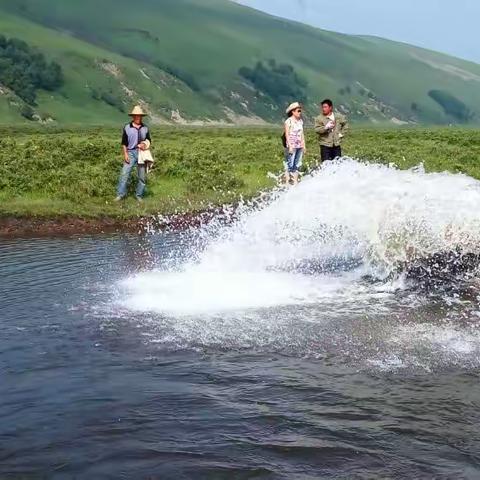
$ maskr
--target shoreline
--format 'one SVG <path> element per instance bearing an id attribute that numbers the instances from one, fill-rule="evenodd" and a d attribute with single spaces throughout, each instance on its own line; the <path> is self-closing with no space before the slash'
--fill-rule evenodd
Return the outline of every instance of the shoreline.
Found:
<path id="1" fill-rule="evenodd" d="M 145 234 L 171 230 L 181 231 L 191 227 L 196 227 L 208 222 L 222 212 L 222 208 L 218 207 L 198 211 L 170 214 L 172 215 L 156 216 L 152 215 L 126 219 L 121 219 L 112 217 L 92 218 L 85 218 L 72 216 L 43 218 L 31 217 L 18 217 L 10 216 L 0 217 L 0 239 L 40 238 L 57 237 L 69 237 L 81 235 L 124 234 L 130 233 L 139 234 Z"/>
<path id="2" fill-rule="evenodd" d="M 136 233 L 183 229 L 206 222 L 226 205 L 235 206 L 238 202 L 255 198 L 261 192 L 267 192 L 276 185 L 269 172 L 279 172 L 284 159 L 277 131 L 266 129 L 252 131 L 248 129 L 168 130 L 169 135 L 162 135 L 162 149 L 158 153 L 157 165 L 149 178 L 149 197 L 141 207 L 130 198 L 119 206 L 111 200 L 118 177 L 118 139 L 114 131 L 104 130 L 100 140 L 98 133 L 87 129 L 76 133 L 61 131 L 53 139 L 44 135 L 14 130 L 7 135 L 6 142 L 17 142 L 15 148 L 16 155 L 12 156 L 9 148 L 3 148 L 0 166 L 1 189 L 0 224 L 0 238 L 44 237 Z M 365 162 L 394 165 L 400 170 L 413 168 L 422 163 L 426 172 L 450 172 L 480 179 L 480 163 L 471 160 L 480 157 L 480 132 L 467 129 L 355 129 L 345 140 L 345 156 Z M 308 131 L 307 140 L 311 155 L 305 162 L 306 171 L 317 167 L 316 144 L 313 131 Z"/>
<path id="3" fill-rule="evenodd" d="M 134 233 L 144 231 L 148 218 L 142 217 L 135 219 L 122 220 L 109 217 L 101 218 L 64 217 L 52 218 L 17 217 L 10 216 L 0 218 L 0 239 L 8 238 L 15 239 L 20 238 L 43 237 L 86 235 L 96 235 L 118 233 Z"/>

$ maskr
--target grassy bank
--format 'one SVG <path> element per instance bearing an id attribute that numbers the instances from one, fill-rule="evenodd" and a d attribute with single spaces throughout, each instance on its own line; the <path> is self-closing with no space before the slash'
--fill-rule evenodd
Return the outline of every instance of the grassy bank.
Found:
<path id="1" fill-rule="evenodd" d="M 156 168 L 149 178 L 148 191 L 144 204 L 138 205 L 132 197 L 134 185 L 132 181 L 130 198 L 118 205 L 113 200 L 121 161 L 118 130 L 108 129 L 28 131 L 0 127 L 0 216 L 47 218 L 70 216 L 95 219 L 105 217 L 124 219 L 156 213 L 166 214 L 204 209 L 210 205 L 234 201 L 241 196 L 251 197 L 259 191 L 273 186 L 275 182 L 267 174 L 281 172 L 283 155 L 279 137 L 281 129 L 159 129 L 154 131 Z M 394 130 L 354 129 L 345 145 L 345 153 L 350 156 L 385 163 L 393 162 L 401 168 L 408 168 L 423 162 L 427 171 L 443 171 L 462 172 L 480 179 L 480 132 L 466 129 L 400 129 Z M 318 149 L 314 135 L 310 133 L 307 166 L 315 163 Z"/>

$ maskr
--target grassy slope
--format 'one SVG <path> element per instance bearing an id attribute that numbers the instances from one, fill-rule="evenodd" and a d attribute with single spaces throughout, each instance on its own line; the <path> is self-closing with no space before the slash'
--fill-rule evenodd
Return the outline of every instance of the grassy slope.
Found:
<path id="1" fill-rule="evenodd" d="M 17 132 L 10 129 L 0 130 L 0 216 L 53 217 L 68 215 L 91 218 L 105 217 L 126 218 L 155 213 L 171 213 L 205 208 L 209 205 L 230 202 L 242 196 L 250 197 L 256 195 L 259 190 L 273 187 L 274 181 L 266 176 L 268 172 L 279 173 L 282 168 L 282 150 L 279 146 L 279 130 L 267 129 L 185 129 L 164 127 L 154 132 L 154 139 L 161 139 L 161 148 L 156 150 L 157 168 L 149 179 L 149 194 L 144 205 L 138 206 L 131 196 L 125 203 L 119 205 L 112 202 L 121 162 L 118 153 L 118 132 L 114 129 L 71 131 L 28 132 L 22 129 Z M 408 168 L 424 162 L 427 171 L 440 171 L 447 170 L 466 173 L 480 179 L 480 132 L 464 129 L 415 129 L 379 130 L 366 129 L 353 131 L 345 147 L 345 153 L 352 156 L 386 163 L 395 162 L 400 168 Z M 306 164 L 314 165 L 317 148 L 314 136 L 310 133 L 310 153 Z"/>
<path id="2" fill-rule="evenodd" d="M 1 13 L 0 18 L 0 32 L 7 36 L 19 37 L 46 52 L 49 57 L 59 62 L 63 67 L 66 79 L 65 85 L 60 92 L 50 93 L 40 92 L 38 101 L 40 113 L 53 116 L 59 123 L 103 123 L 119 124 L 125 120 L 125 114 L 103 102 L 92 99 L 92 89 L 115 92 L 127 99 L 127 102 L 134 103 L 140 98 L 144 99 L 152 105 L 153 110 L 168 117 L 172 108 L 188 109 L 193 115 L 219 116 L 219 109 L 214 105 L 197 96 L 185 85 L 154 66 L 131 59 L 60 32 L 48 28 L 19 17 Z M 20 116 L 17 109 L 10 105 L 6 98 L 0 95 L 0 113 L 4 122 L 13 117 L 14 121 L 26 123 Z M 116 76 L 102 68 L 101 63 L 116 65 L 121 75 Z M 123 85 L 135 92 L 130 99 L 124 91 Z M 152 80 L 146 79 L 140 70 L 141 68 Z"/>
<path id="3" fill-rule="evenodd" d="M 427 96 L 429 89 L 445 89 L 459 97 L 480 117 L 480 65 L 405 45 L 374 38 L 349 36 L 328 32 L 269 16 L 224 0 L 137 0 L 134 10 L 128 0 L 102 0 L 102 15 L 98 10 L 98 0 L 19 0 L 15 2 L 0 0 L 0 26 L 4 32 L 27 39 L 45 49 L 65 66 L 69 81 L 65 90 L 72 92 L 67 101 L 44 102 L 55 113 L 58 107 L 64 114 L 58 116 L 61 121 L 80 120 L 87 115 L 79 110 L 76 115 L 68 111 L 70 102 L 84 105 L 84 98 L 76 96 L 82 89 L 81 79 L 94 84 L 102 82 L 92 66 L 97 58 L 106 58 L 120 66 L 130 86 L 140 83 L 136 89 L 160 113 L 168 118 L 169 110 L 178 107 L 186 118 L 223 118 L 220 106 L 227 106 L 240 113 L 269 116 L 269 107 L 246 90 L 237 74 L 238 67 L 251 64 L 258 60 L 272 58 L 294 64 L 310 83 L 310 98 L 317 100 L 327 94 L 351 108 L 353 117 L 358 110 L 380 121 L 387 120 L 394 116 L 409 118 L 412 114 L 410 107 L 413 101 L 420 106 L 420 120 L 429 123 L 449 122 L 440 107 Z M 132 59 L 151 65 L 158 61 L 172 65 L 193 75 L 202 88 L 202 95 L 196 94 L 183 85 L 165 90 L 139 76 L 138 67 Z M 103 121 L 119 115 L 112 115 L 90 101 L 87 105 L 92 111 L 91 117 Z M 361 96 L 357 81 L 375 94 L 382 102 L 368 102 Z M 245 110 L 229 94 L 237 91 L 249 101 L 249 110 Z M 59 43 L 56 30 L 67 32 L 89 43 L 78 42 L 65 34 Z M 82 62 L 77 62 L 70 51 L 79 49 L 83 49 Z M 348 85 L 352 87 L 351 95 L 340 96 L 337 90 Z M 40 30 L 31 24 L 25 24 L 23 18 L 28 18 L 47 27 Z M 390 106 L 385 117 L 375 109 L 383 103 Z M 4 17 L 5 10 L 11 12 L 16 17 Z M 162 74 L 155 68 L 155 75 Z"/>

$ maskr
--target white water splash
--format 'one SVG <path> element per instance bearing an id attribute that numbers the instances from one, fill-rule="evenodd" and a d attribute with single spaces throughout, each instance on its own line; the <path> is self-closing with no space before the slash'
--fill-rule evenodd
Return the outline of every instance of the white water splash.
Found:
<path id="1" fill-rule="evenodd" d="M 227 229 L 224 236 L 211 244 L 202 257 L 202 263 L 215 270 L 259 270 L 296 263 L 300 260 L 340 256 L 347 259 L 360 256 L 365 260 L 388 268 L 413 255 L 422 256 L 440 251 L 448 251 L 457 246 L 477 251 L 480 246 L 480 217 L 477 212 L 480 205 L 480 182 L 466 176 L 446 173 L 425 174 L 422 169 L 400 171 L 386 166 L 360 163 L 352 160 L 344 160 L 326 165 L 319 174 L 308 178 L 297 188 L 290 189 L 266 207 L 242 218 L 233 229 Z"/>
<path id="2" fill-rule="evenodd" d="M 124 305 L 133 310 L 189 314 L 288 305 L 312 304 L 326 302 L 357 302 L 364 293 L 359 281 L 365 275 L 386 278 L 400 263 L 437 252 L 448 251 L 459 247 L 468 252 L 480 252 L 480 182 L 466 176 L 447 173 L 426 174 L 421 167 L 404 172 L 391 167 L 346 159 L 326 164 L 320 172 L 308 177 L 297 187 L 275 193 L 272 199 L 260 206 L 246 207 L 234 224 L 226 227 L 202 227 L 199 236 L 211 236 L 202 252 L 195 252 L 195 260 L 179 266 L 175 271 L 154 271 L 127 279 L 122 285 L 126 290 Z M 386 285 L 382 292 L 393 295 L 396 288 Z M 377 286 L 367 293 L 373 296 L 379 295 Z M 331 268 L 335 273 L 324 272 Z"/>

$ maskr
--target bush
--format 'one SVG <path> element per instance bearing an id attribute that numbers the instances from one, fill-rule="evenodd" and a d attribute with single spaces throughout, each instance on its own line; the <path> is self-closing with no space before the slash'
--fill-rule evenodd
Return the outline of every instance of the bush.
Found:
<path id="1" fill-rule="evenodd" d="M 244 186 L 244 182 L 233 173 L 232 168 L 233 163 L 224 157 L 220 157 L 216 151 L 211 151 L 199 154 L 193 153 L 189 159 L 189 170 L 187 176 L 188 190 L 193 193 L 200 193 L 212 190 L 226 191 L 240 188 Z"/>
<path id="2" fill-rule="evenodd" d="M 32 121 L 34 120 L 35 112 L 33 109 L 30 105 L 24 104 L 21 108 L 20 112 L 22 116 L 28 120 Z"/>
<path id="3" fill-rule="evenodd" d="M 293 99 L 303 102 L 307 102 L 307 97 L 306 90 L 308 85 L 307 81 L 297 74 L 292 66 L 287 64 L 278 64 L 273 59 L 268 61 L 266 66 L 263 62 L 258 62 L 254 68 L 243 66 L 238 70 L 239 75 L 247 80 L 259 91 L 267 95 L 275 102 L 280 104 L 289 102 Z"/>
<path id="4" fill-rule="evenodd" d="M 56 90 L 62 86 L 64 82 L 63 72 L 59 64 L 52 62 L 48 63 L 43 54 L 23 41 L 14 38 L 8 39 L 0 34 L 0 83 L 9 88 L 29 105 L 34 105 L 36 100 L 36 94 L 37 90 L 42 89 L 52 91 Z"/>
<path id="5" fill-rule="evenodd" d="M 450 93 L 446 91 L 442 90 L 430 90 L 428 93 L 429 97 L 431 98 L 441 106 L 446 114 L 452 117 L 456 120 L 462 123 L 466 123 L 474 118 L 474 115 L 463 102 Z"/>
<path id="6" fill-rule="evenodd" d="M 125 112 L 125 107 L 123 103 L 123 100 L 112 92 L 102 92 L 100 95 L 100 100 L 113 107 L 123 113 Z"/>
<path id="7" fill-rule="evenodd" d="M 196 92 L 200 92 L 200 87 L 193 75 L 175 66 L 166 63 L 158 60 L 155 64 L 156 67 L 162 70 L 186 84 L 192 91 Z"/>

